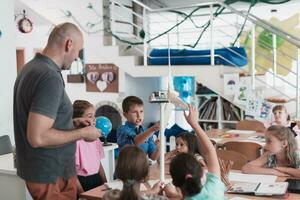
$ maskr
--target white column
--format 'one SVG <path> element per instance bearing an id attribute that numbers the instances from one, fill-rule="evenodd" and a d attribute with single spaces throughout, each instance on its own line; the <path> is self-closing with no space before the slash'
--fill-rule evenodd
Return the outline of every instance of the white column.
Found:
<path id="1" fill-rule="evenodd" d="M 166 105 L 166 103 L 160 103 L 160 181 L 163 182 L 165 181 L 165 151 L 166 145 L 164 131 L 165 129 L 164 124 L 165 119 L 164 114 L 164 109 Z"/>

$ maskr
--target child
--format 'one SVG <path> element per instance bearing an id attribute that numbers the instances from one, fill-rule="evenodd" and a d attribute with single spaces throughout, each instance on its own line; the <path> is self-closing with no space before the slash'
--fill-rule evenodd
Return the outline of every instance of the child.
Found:
<path id="1" fill-rule="evenodd" d="M 271 123 L 264 124 L 266 125 L 264 126 L 268 127 L 272 125 L 281 125 L 286 127 L 290 126 L 291 122 L 290 121 L 290 117 L 288 113 L 287 114 L 287 110 L 284 105 L 277 105 L 273 107 L 272 112 L 273 114 Z"/>
<path id="2" fill-rule="evenodd" d="M 128 145 L 121 150 L 117 161 L 115 173 L 116 177 L 123 182 L 123 187 L 122 191 L 114 190 L 108 191 L 104 196 L 104 200 L 165 200 L 166 198 L 162 196 L 156 195 L 160 192 L 161 184 L 160 182 L 156 183 L 151 189 L 143 192 L 140 191 L 140 184 L 147 181 L 149 169 L 149 166 L 147 157 L 143 150 L 138 147 L 134 145 Z"/>
<path id="3" fill-rule="evenodd" d="M 76 143 L 77 146 L 76 151 L 76 167 L 78 178 L 77 182 L 77 186 L 78 194 L 96 187 L 101 185 L 105 182 L 107 182 L 104 170 L 101 164 L 100 160 L 104 158 L 104 152 L 102 144 L 99 139 L 92 142 L 87 142 L 83 140 L 78 140 Z M 73 118 L 83 117 L 84 118 L 91 118 L 95 122 L 95 109 L 93 105 L 87 101 L 83 100 L 76 100 L 73 105 Z"/>
<path id="4" fill-rule="evenodd" d="M 290 128 L 278 125 L 271 125 L 267 130 L 265 134 L 266 142 L 265 148 L 266 152 L 260 157 L 246 164 L 242 169 L 243 173 L 247 173 L 270 174 L 280 176 L 293 176 L 300 177 L 300 172 L 299 168 L 300 164 L 299 159 L 299 153 L 297 150 L 297 144 L 295 138 L 295 133 Z"/>
<path id="5" fill-rule="evenodd" d="M 195 156 L 195 157 L 199 163 L 202 167 L 206 167 L 205 161 L 201 155 L 199 147 L 199 142 L 196 136 L 192 133 L 187 132 L 183 132 L 176 137 L 176 149 L 167 153 L 166 154 L 165 159 L 166 157 L 166 163 L 170 162 L 172 158 L 174 158 L 177 154 L 182 153 L 188 153 Z"/>
<path id="6" fill-rule="evenodd" d="M 186 153 L 181 153 L 176 156 L 171 162 L 170 167 L 170 173 L 173 180 L 173 184 L 181 190 L 182 195 L 172 188 L 172 186 L 168 185 L 164 188 L 167 197 L 171 198 L 191 200 L 205 199 L 214 200 L 221 200 L 225 199 L 224 194 L 225 188 L 220 178 L 220 168 L 216 152 L 213 145 L 210 140 L 206 134 L 198 124 L 198 111 L 193 107 L 189 106 L 189 112 L 188 116 L 185 112 L 185 117 L 187 121 L 195 131 L 199 139 L 199 141 L 203 151 L 203 155 L 206 161 L 208 173 L 206 175 L 206 180 L 205 184 L 201 187 L 201 180 L 200 180 L 203 175 L 203 169 L 198 163 L 194 156 Z"/>
<path id="7" fill-rule="evenodd" d="M 153 134 L 160 128 L 159 123 L 157 123 L 148 129 L 146 131 L 142 125 L 144 118 L 144 110 L 143 101 L 139 98 L 135 96 L 128 96 L 123 100 L 122 105 L 123 113 L 127 121 L 124 125 L 120 126 L 117 130 L 117 142 L 121 150 L 125 145 L 130 144 L 134 144 L 138 146 L 153 160 L 157 160 L 159 156 L 160 152 L 159 143 L 157 140 L 156 144 L 153 139 Z"/>

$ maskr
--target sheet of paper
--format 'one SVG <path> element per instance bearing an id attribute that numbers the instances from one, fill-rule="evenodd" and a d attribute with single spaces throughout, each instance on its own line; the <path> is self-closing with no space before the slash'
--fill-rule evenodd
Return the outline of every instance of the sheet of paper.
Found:
<path id="1" fill-rule="evenodd" d="M 229 176 L 229 180 L 232 181 L 240 182 L 257 183 L 274 183 L 276 181 L 277 177 L 277 176 L 270 175 L 252 174 L 245 174 L 237 172 L 230 172 Z"/>
<path id="2" fill-rule="evenodd" d="M 256 133 L 256 131 L 248 130 L 228 130 L 230 131 L 226 131 L 226 133 L 239 134 L 243 135 L 244 134 L 252 134 Z"/>
<path id="3" fill-rule="evenodd" d="M 258 188 L 256 192 L 257 195 L 284 195 L 286 192 L 288 185 L 288 183 L 286 182 L 277 182 L 273 184 L 261 184 Z"/>

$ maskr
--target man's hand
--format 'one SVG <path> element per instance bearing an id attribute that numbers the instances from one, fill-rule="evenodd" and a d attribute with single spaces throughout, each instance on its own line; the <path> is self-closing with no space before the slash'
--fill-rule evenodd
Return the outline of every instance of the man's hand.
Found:
<path id="1" fill-rule="evenodd" d="M 88 126 L 95 126 L 95 119 L 89 118 L 75 118 L 73 119 L 73 123 L 75 127 L 76 128 L 80 128 Z"/>
<path id="2" fill-rule="evenodd" d="M 99 130 L 93 126 L 87 126 L 81 129 L 82 133 L 83 131 L 82 135 L 83 139 L 88 142 L 91 142 L 99 138 L 100 136 L 101 138 L 101 134 L 100 130 Z"/>

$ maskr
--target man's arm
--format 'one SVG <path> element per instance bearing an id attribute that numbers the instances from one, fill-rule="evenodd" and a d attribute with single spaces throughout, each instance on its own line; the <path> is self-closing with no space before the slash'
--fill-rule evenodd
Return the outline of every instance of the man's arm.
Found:
<path id="1" fill-rule="evenodd" d="M 34 112 L 30 112 L 29 115 L 27 125 L 27 138 L 29 143 L 33 148 L 44 147 L 51 147 L 63 145 L 80 139 L 84 139 L 87 141 L 93 141 L 100 137 L 100 132 L 96 128 L 92 126 L 88 126 L 83 128 L 66 131 L 58 130 L 53 128 L 54 120 L 48 117 Z"/>

